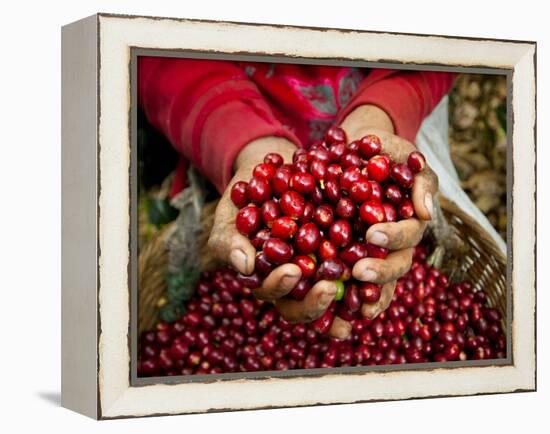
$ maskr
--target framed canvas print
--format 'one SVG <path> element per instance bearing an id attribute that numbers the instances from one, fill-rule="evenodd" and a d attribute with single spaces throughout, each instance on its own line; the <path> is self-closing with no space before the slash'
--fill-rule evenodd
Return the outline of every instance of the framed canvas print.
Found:
<path id="1" fill-rule="evenodd" d="M 530 391 L 536 390 L 535 305 L 535 141 L 536 43 L 530 42 L 97 14 L 62 28 L 62 406 L 97 419 Z"/>

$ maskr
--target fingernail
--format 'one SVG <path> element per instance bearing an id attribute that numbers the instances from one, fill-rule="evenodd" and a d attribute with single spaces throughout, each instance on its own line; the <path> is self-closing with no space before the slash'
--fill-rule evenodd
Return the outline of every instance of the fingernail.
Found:
<path id="1" fill-rule="evenodd" d="M 387 245 L 388 241 L 388 239 L 387 235 L 379 231 L 375 231 L 370 235 L 369 240 L 371 243 L 379 246 L 383 246 Z"/>
<path id="2" fill-rule="evenodd" d="M 296 280 L 298 276 L 296 275 L 286 274 L 288 275 L 284 275 L 281 279 L 281 286 L 284 288 L 293 288 L 296 284 Z"/>
<path id="3" fill-rule="evenodd" d="M 433 199 L 431 194 L 429 193 L 428 192 L 425 196 L 424 200 L 424 204 L 430 216 L 430 219 L 433 215 Z"/>
<path id="4" fill-rule="evenodd" d="M 374 271 L 370 269 L 366 269 L 361 275 L 361 279 L 362 281 L 371 282 L 377 279 L 377 273 Z"/>
<path id="5" fill-rule="evenodd" d="M 234 249 L 230 252 L 229 259 L 232 265 L 236 267 L 239 271 L 246 271 L 247 269 L 247 257 L 245 253 L 240 249 Z"/>

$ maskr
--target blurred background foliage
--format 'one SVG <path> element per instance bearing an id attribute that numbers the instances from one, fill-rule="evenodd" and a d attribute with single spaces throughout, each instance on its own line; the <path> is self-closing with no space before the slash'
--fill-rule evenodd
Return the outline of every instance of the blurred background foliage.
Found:
<path id="1" fill-rule="evenodd" d="M 507 137 L 506 132 L 507 124 L 506 117 L 507 85 L 505 76 L 495 75 L 462 74 L 458 78 L 449 96 L 449 139 L 452 158 L 460 178 L 462 187 L 471 199 L 486 216 L 502 237 L 506 240 L 507 209 L 506 204 L 506 169 Z"/>

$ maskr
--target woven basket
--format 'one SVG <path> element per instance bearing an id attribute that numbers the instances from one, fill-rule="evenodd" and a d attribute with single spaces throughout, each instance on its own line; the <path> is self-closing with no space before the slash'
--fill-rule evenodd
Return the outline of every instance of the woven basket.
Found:
<path id="1" fill-rule="evenodd" d="M 461 240 L 465 242 L 466 250 L 457 255 L 452 263 L 453 270 L 445 270 L 462 279 L 472 281 L 475 289 L 484 289 L 488 298 L 489 305 L 499 311 L 503 319 L 503 330 L 506 330 L 504 322 L 506 310 L 506 258 L 494 241 L 476 221 L 466 214 L 454 203 L 440 196 L 439 204 L 448 223 L 457 233 Z M 157 323 L 159 319 L 159 302 L 165 293 L 167 285 L 164 278 L 167 261 L 166 241 L 173 228 L 173 223 L 168 225 L 156 234 L 140 249 L 138 263 L 138 323 L 139 332 L 152 329 Z M 213 217 L 217 201 L 206 204 L 202 215 L 203 229 L 198 241 L 198 247 L 201 263 L 200 267 L 202 271 L 213 269 L 220 265 L 208 251 L 207 241 L 213 222 Z"/>
<path id="2" fill-rule="evenodd" d="M 154 234 L 150 240 L 146 242 L 139 252 L 138 261 L 138 331 L 152 330 L 159 320 L 160 307 L 167 288 L 167 283 L 165 278 L 168 259 L 167 241 L 175 227 L 175 222 L 168 224 L 160 231 Z M 200 261 L 200 271 L 213 270 L 221 265 L 208 250 L 207 242 L 214 220 L 214 213 L 218 200 L 206 204 L 202 212 L 202 230 L 198 237 L 197 244 Z"/>
<path id="3" fill-rule="evenodd" d="M 458 259 L 455 271 L 466 280 L 471 281 L 475 289 L 483 289 L 487 295 L 489 305 L 497 309 L 501 315 L 501 328 L 506 331 L 505 321 L 507 309 L 506 270 L 506 256 L 492 238 L 481 226 L 477 221 L 464 212 L 453 202 L 440 195 L 439 201 L 447 222 L 455 229 L 468 248 Z"/>

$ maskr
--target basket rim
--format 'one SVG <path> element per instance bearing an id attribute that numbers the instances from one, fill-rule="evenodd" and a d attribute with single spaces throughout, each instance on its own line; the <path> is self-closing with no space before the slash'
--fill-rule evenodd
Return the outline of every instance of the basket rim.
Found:
<path id="1" fill-rule="evenodd" d="M 502 251 L 498 245 L 482 226 L 469 214 L 463 210 L 453 201 L 439 192 L 438 197 L 439 201 L 442 208 L 463 220 L 464 224 L 472 228 L 482 239 L 486 246 L 495 257 L 496 260 L 506 265 L 507 255 Z"/>

